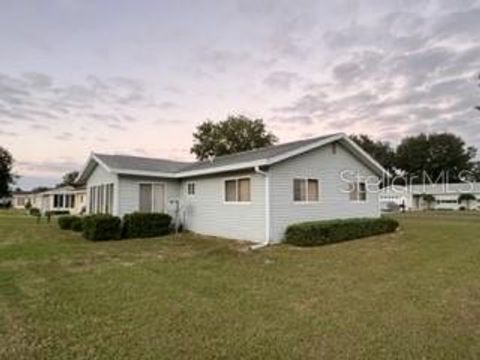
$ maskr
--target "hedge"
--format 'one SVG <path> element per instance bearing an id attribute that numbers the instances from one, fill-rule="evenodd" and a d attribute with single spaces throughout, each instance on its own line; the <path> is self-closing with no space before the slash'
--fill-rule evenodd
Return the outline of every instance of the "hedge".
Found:
<path id="1" fill-rule="evenodd" d="M 94 215 L 85 216 L 83 220 L 83 236 L 88 239 L 96 241 L 103 240 L 115 240 L 121 238 L 121 222 L 120 218 L 111 215 L 101 214 L 96 214 Z"/>
<path id="2" fill-rule="evenodd" d="M 74 216 L 69 215 L 65 216 L 62 216 L 58 218 L 58 224 L 61 230 L 68 230 L 72 229 L 72 225 L 75 220 L 76 220 L 77 216 Z"/>
<path id="3" fill-rule="evenodd" d="M 396 230 L 399 224 L 396 220 L 390 218 L 382 217 L 383 218 L 372 219 L 364 218 L 340 220 L 309 222 L 295 224 L 288 226 L 285 236 L 285 242 L 289 244 L 300 246 L 316 246 L 345 241 L 360 238 L 392 232 Z"/>
<path id="4" fill-rule="evenodd" d="M 76 216 L 71 223 L 71 230 L 77 232 L 81 232 L 83 231 L 84 223 L 83 218 L 79 216 Z"/>
<path id="5" fill-rule="evenodd" d="M 170 224 L 172 219 L 170 215 L 163 213 L 132 213 L 124 216 L 123 221 L 123 238 L 138 238 L 153 237 L 168 234 L 170 230 Z"/>

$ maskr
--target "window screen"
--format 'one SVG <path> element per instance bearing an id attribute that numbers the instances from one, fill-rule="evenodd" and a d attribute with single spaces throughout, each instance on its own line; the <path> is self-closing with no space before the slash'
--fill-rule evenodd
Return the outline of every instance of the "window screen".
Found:
<path id="1" fill-rule="evenodd" d="M 142 212 L 151 212 L 152 210 L 152 184 L 140 184 L 140 192 L 139 207 L 139 211 Z"/>
<path id="2" fill-rule="evenodd" d="M 225 182 L 225 201 L 228 202 L 235 202 L 236 200 L 236 180 L 228 180 L 226 181 Z"/>

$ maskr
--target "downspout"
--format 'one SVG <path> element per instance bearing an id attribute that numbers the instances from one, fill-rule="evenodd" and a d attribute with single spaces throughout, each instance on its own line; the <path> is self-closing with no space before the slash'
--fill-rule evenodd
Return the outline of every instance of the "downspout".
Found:
<path id="1" fill-rule="evenodd" d="M 255 173 L 259 174 L 264 176 L 265 182 L 265 236 L 265 240 L 263 243 L 252 245 L 250 248 L 253 250 L 255 250 L 269 245 L 270 241 L 270 188 L 268 172 L 261 170 L 259 166 L 255 166 L 254 169 Z"/>

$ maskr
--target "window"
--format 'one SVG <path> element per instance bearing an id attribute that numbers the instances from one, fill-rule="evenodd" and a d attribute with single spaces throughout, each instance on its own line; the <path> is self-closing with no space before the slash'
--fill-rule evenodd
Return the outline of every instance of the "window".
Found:
<path id="1" fill-rule="evenodd" d="M 195 196 L 195 183 L 191 182 L 189 183 L 187 183 L 187 195 L 193 196 L 194 194 Z"/>
<path id="2" fill-rule="evenodd" d="M 88 189 L 89 198 L 88 203 L 89 213 L 100 213 L 113 214 L 114 188 L 114 184 L 101 184 L 103 185 L 93 186 Z M 72 208 L 75 206 L 75 199 L 74 195 L 71 195 L 70 204 Z"/>
<path id="3" fill-rule="evenodd" d="M 362 182 L 358 182 L 360 183 L 352 183 L 350 184 L 350 188 L 349 197 L 351 201 L 366 201 L 367 195 L 366 188 L 366 184 Z"/>
<path id="4" fill-rule="evenodd" d="M 319 202 L 319 179 L 293 179 L 293 200 L 296 202 Z"/>
<path id="5" fill-rule="evenodd" d="M 224 187 L 225 195 L 225 202 L 251 202 L 251 187 L 250 178 L 241 178 L 239 179 L 225 180 L 225 189 Z"/>
<path id="6" fill-rule="evenodd" d="M 139 211 L 147 213 L 158 212 L 164 212 L 164 184 L 153 184 L 140 184 L 139 191 Z"/>
<path id="7" fill-rule="evenodd" d="M 225 181 L 225 201 L 228 202 L 234 202 L 237 200 L 236 189 L 236 180 L 229 180 Z"/>

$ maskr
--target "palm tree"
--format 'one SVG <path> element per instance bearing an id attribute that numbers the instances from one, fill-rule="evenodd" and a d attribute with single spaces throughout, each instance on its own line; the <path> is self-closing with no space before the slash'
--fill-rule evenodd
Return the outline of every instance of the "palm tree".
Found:
<path id="1" fill-rule="evenodd" d="M 475 195 L 474 195 L 470 193 L 463 193 L 459 196 L 458 201 L 460 205 L 462 202 L 466 202 L 466 207 L 469 211 L 471 201 L 475 201 L 476 199 Z"/>

